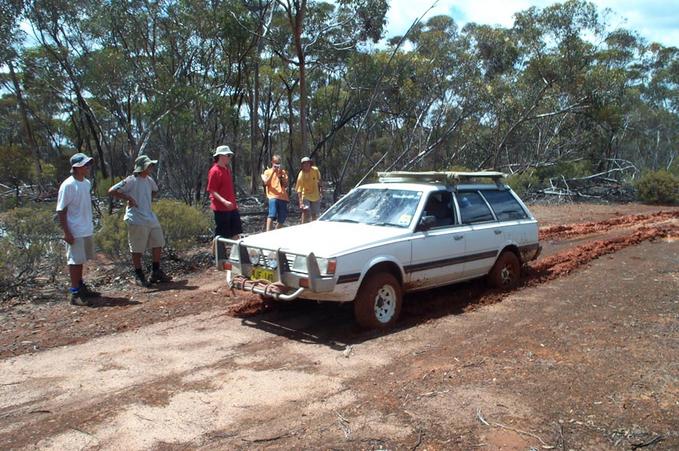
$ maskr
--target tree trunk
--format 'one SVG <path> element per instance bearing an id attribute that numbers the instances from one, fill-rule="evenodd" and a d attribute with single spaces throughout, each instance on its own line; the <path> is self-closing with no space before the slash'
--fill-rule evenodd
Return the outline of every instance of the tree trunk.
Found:
<path id="1" fill-rule="evenodd" d="M 18 104 L 20 109 L 22 119 L 31 153 L 34 161 L 34 168 L 38 186 L 41 191 L 42 187 L 42 171 L 38 146 L 33 133 L 28 116 L 28 111 L 24 100 L 21 86 L 15 72 L 12 60 L 8 59 L 7 63 L 15 90 Z"/>

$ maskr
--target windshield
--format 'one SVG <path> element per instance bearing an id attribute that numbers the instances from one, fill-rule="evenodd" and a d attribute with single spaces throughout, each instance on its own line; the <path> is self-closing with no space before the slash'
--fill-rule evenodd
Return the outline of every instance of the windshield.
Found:
<path id="1" fill-rule="evenodd" d="M 351 192 L 328 210 L 320 220 L 340 222 L 351 222 L 382 226 L 409 227 L 423 192 L 417 191 L 386 189 L 358 189 L 351 191 Z"/>

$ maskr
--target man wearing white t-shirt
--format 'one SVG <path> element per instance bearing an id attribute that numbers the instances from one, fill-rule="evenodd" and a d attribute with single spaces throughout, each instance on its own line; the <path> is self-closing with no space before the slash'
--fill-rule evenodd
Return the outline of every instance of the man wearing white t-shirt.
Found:
<path id="1" fill-rule="evenodd" d="M 72 176 L 68 178 L 60 185 L 56 209 L 66 244 L 67 261 L 71 283 L 69 294 L 71 304 L 82 306 L 88 305 L 87 298 L 96 297 L 101 294 L 90 289 L 83 281 L 83 264 L 94 257 L 93 226 L 91 197 L 90 193 L 91 187 L 90 181 L 86 178 L 89 174 L 94 159 L 82 153 L 77 153 L 70 158 Z"/>
<path id="2" fill-rule="evenodd" d="M 151 283 L 168 282 L 173 280 L 161 270 L 160 265 L 161 250 L 165 243 L 164 237 L 161 226 L 152 208 L 152 201 L 158 191 L 158 186 L 150 176 L 150 174 L 158 160 L 151 160 L 147 155 L 141 155 L 135 161 L 134 173 L 109 189 L 109 195 L 127 201 L 127 205 L 124 220 L 127 224 L 128 230 L 128 240 L 135 273 L 135 282 L 141 286 L 148 287 Z M 152 249 L 152 269 L 151 278 L 147 281 L 142 266 L 142 255 L 148 249 Z"/>

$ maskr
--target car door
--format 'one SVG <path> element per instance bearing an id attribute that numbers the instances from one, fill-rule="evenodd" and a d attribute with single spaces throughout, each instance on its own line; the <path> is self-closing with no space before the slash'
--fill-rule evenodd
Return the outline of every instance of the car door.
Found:
<path id="1" fill-rule="evenodd" d="M 463 278 L 465 254 L 465 238 L 470 227 L 460 225 L 456 219 L 452 192 L 442 190 L 430 193 L 427 199 L 419 223 L 424 216 L 435 217 L 435 222 L 429 227 L 423 230 L 420 225 L 416 230 L 411 241 L 412 247 L 412 253 L 411 264 L 405 267 L 406 276 L 409 290 L 419 289 L 448 284 Z"/>
<path id="2" fill-rule="evenodd" d="M 456 199 L 460 214 L 460 222 L 470 228 L 466 241 L 466 260 L 464 270 L 464 276 L 468 278 L 481 276 L 487 274 L 493 265 L 497 256 L 499 236 L 502 232 L 488 204 L 477 190 L 456 192 Z"/>

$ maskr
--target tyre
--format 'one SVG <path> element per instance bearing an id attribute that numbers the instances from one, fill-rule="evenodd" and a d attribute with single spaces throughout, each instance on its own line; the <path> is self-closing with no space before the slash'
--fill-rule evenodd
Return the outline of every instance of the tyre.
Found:
<path id="1" fill-rule="evenodd" d="M 488 275 L 488 281 L 491 286 L 497 288 L 509 289 L 514 287 L 519 283 L 521 272 L 521 267 L 520 262 L 516 254 L 510 251 L 506 251 L 501 254 L 492 268 Z"/>
<path id="2" fill-rule="evenodd" d="M 363 327 L 373 329 L 386 329 L 392 327 L 395 323 L 400 315 L 402 304 L 402 289 L 400 284 L 396 278 L 392 274 L 384 272 L 380 272 L 369 275 L 362 283 L 357 296 L 354 302 L 354 311 L 357 322 Z"/>

